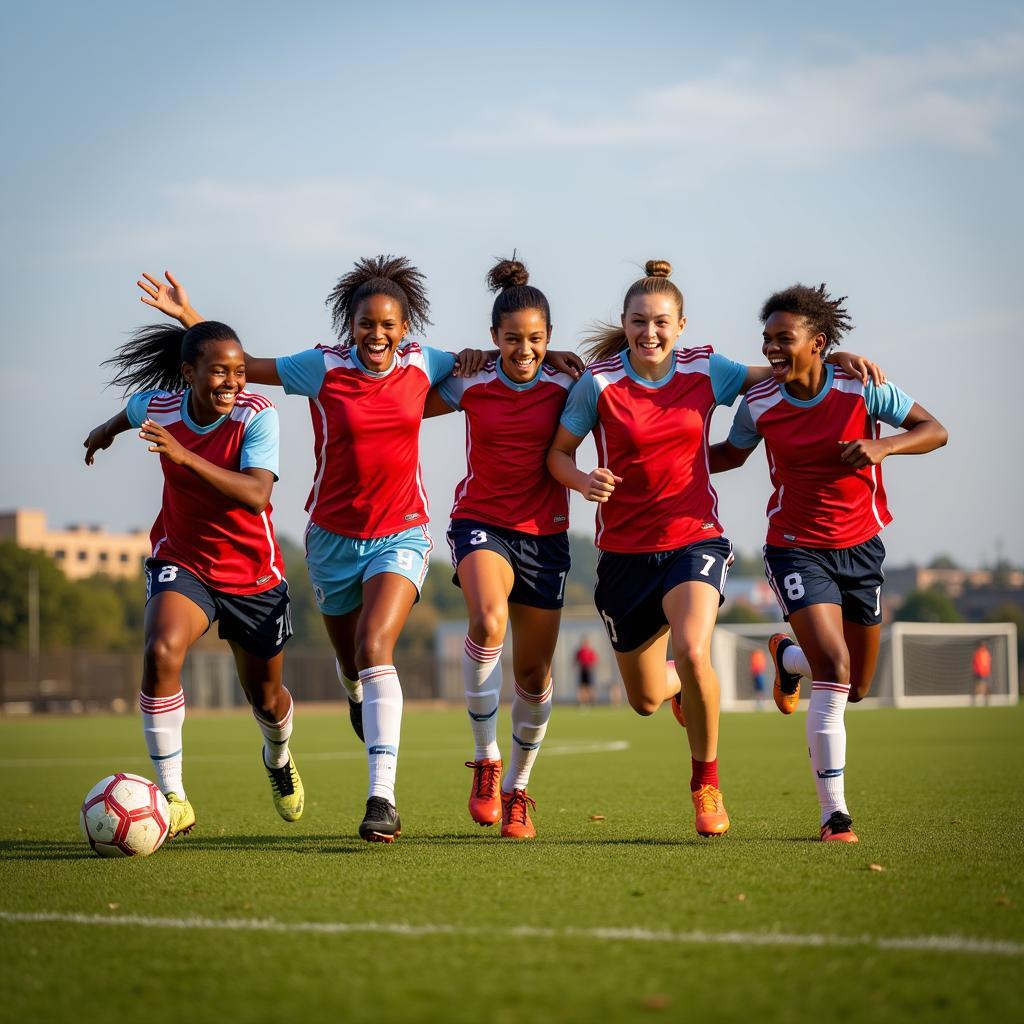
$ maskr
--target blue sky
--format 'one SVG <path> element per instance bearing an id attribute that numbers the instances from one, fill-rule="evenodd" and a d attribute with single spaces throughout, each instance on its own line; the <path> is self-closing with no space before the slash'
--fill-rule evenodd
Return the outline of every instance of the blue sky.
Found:
<path id="1" fill-rule="evenodd" d="M 2 247 L 3 357 L 9 385 L 0 420 L 6 444 L 0 506 L 44 507 L 54 525 L 74 520 L 149 526 L 159 501 L 159 468 L 131 434 L 86 470 L 79 445 L 89 428 L 119 407 L 99 365 L 133 327 L 150 319 L 133 286 L 142 270 L 177 272 L 202 311 L 232 324 L 256 355 L 285 354 L 331 338 L 323 298 L 356 256 L 381 252 L 407 254 L 428 274 L 433 302 L 432 344 L 487 346 L 490 300 L 482 281 L 492 258 L 517 248 L 552 303 L 557 345 L 572 348 L 590 320 L 618 316 L 623 292 L 648 257 L 669 258 L 688 300 L 686 341 L 759 363 L 757 308 L 770 291 L 801 279 L 847 294 L 857 327 L 848 347 L 870 354 L 950 428 L 950 447 L 928 458 L 890 459 L 884 469 L 896 521 L 884 535 L 894 564 L 947 551 L 966 563 L 991 561 L 997 550 L 1024 562 L 1014 365 L 1024 297 L 1021 279 L 1024 19 L 1017 4 L 860 4 L 835 14 L 821 4 L 632 5 L 524 3 L 493 12 L 481 4 L 389 5 L 384 13 L 342 4 L 247 4 L 146 9 L 120 4 L 6 6 L 0 18 L 0 79 L 3 83 Z M 274 503 L 279 531 L 299 536 L 313 461 L 306 403 L 279 393 L 284 464 Z M 744 470 L 719 479 L 723 519 L 736 546 L 751 551 L 762 543 L 768 474 L 759 455 Z M 423 428 L 424 469 L 439 540 L 463 461 L 462 419 L 453 415 Z M 576 505 L 573 528 L 589 532 L 593 510 Z M 719 410 L 713 435 L 724 436 L 732 414 Z"/>

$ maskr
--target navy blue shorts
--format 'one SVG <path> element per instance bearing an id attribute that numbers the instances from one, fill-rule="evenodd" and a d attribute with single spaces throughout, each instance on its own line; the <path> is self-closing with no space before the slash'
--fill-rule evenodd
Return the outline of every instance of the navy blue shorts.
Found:
<path id="1" fill-rule="evenodd" d="M 452 551 L 452 563 L 456 571 L 461 560 L 475 551 L 488 550 L 497 553 L 508 561 L 514 573 L 514 584 L 508 602 L 543 609 L 562 609 L 565 583 L 570 567 L 570 547 L 567 533 L 533 535 L 472 520 L 458 519 L 450 523 L 447 538 Z M 460 587 L 457 572 L 452 581 Z"/>
<path id="2" fill-rule="evenodd" d="M 793 548 L 765 545 L 764 556 L 766 574 L 787 619 L 795 612 L 815 604 L 835 604 L 841 606 L 844 620 L 861 625 L 878 625 L 882 622 L 880 595 L 884 577 L 882 566 L 886 551 L 879 536 L 861 544 L 842 549 Z"/>
<path id="3" fill-rule="evenodd" d="M 235 642 L 248 653 L 258 658 L 269 660 L 279 653 L 293 633 L 287 582 L 283 581 L 273 589 L 252 595 L 230 594 L 211 588 L 192 572 L 174 563 L 150 558 L 145 565 L 147 602 L 158 594 L 170 591 L 184 595 L 202 610 L 210 622 L 219 621 L 219 638 Z"/>
<path id="4" fill-rule="evenodd" d="M 722 603 L 728 570 L 733 561 L 732 544 L 722 536 L 666 551 L 634 554 L 601 552 L 598 563 L 595 603 L 607 629 L 613 648 L 621 653 L 635 650 L 662 630 L 668 623 L 662 604 L 664 596 L 679 584 L 693 581 L 707 583 L 718 589 Z"/>

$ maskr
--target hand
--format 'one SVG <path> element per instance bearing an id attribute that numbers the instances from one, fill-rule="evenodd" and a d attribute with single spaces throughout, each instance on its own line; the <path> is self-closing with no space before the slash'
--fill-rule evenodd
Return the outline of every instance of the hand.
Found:
<path id="1" fill-rule="evenodd" d="M 472 377 L 481 371 L 487 360 L 494 354 L 475 349 L 467 348 L 457 354 L 455 366 L 451 374 L 456 377 Z"/>
<path id="2" fill-rule="evenodd" d="M 578 380 L 582 375 L 585 369 L 585 365 L 579 355 L 574 352 L 567 352 L 548 349 L 544 359 L 544 363 L 559 372 L 565 373 Z"/>
<path id="3" fill-rule="evenodd" d="M 877 387 L 886 383 L 886 377 L 881 367 L 872 361 L 863 356 L 847 352 L 835 352 L 830 356 L 830 360 L 853 376 L 858 378 L 866 385 L 871 380 Z"/>
<path id="4" fill-rule="evenodd" d="M 165 456 L 172 462 L 178 465 L 185 465 L 191 453 L 168 432 L 166 428 L 147 418 L 141 425 L 139 437 L 150 444 L 148 450 Z"/>
<path id="5" fill-rule="evenodd" d="M 860 439 L 851 441 L 838 441 L 839 445 L 844 446 L 839 458 L 854 468 L 862 468 L 869 465 L 879 465 L 890 452 L 886 441 L 882 439 Z"/>
<path id="6" fill-rule="evenodd" d="M 94 464 L 94 455 L 99 450 L 107 450 L 112 444 L 116 435 L 109 433 L 108 424 L 104 423 L 94 428 L 89 434 L 83 444 L 86 449 L 85 464 L 90 466 Z"/>
<path id="7" fill-rule="evenodd" d="M 141 301 L 157 309 L 173 319 L 180 319 L 189 307 L 189 300 L 184 288 L 169 271 L 164 271 L 168 283 L 163 282 L 146 273 L 142 274 L 144 279 L 136 282 L 145 294 L 139 297 Z"/>
<path id="8" fill-rule="evenodd" d="M 599 467 L 587 475 L 585 483 L 580 492 L 587 500 L 599 503 L 607 502 L 615 488 L 616 484 L 622 482 L 622 478 L 617 476 L 609 469 L 605 467 Z"/>

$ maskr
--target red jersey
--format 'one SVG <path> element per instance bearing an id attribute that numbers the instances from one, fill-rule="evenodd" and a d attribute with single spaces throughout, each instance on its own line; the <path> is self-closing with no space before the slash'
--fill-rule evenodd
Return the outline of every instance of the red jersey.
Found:
<path id="1" fill-rule="evenodd" d="M 747 367 L 715 354 L 710 347 L 676 350 L 671 370 L 659 381 L 644 381 L 634 374 L 626 351 L 590 366 L 573 389 L 561 421 L 567 429 L 580 438 L 593 428 L 600 466 L 609 468 L 622 479 L 606 503 L 597 504 L 595 544 L 602 550 L 623 553 L 665 551 L 723 534 L 717 511 L 717 496 L 711 484 L 708 462 L 708 429 L 716 405 L 732 403 L 746 379 Z"/>
<path id="2" fill-rule="evenodd" d="M 752 448 L 763 436 L 774 491 L 767 507 L 768 523 L 767 543 L 778 546 L 840 549 L 858 545 L 877 535 L 891 520 L 879 465 L 856 469 L 841 460 L 842 442 L 880 436 L 880 420 L 898 426 L 910 411 L 914 401 L 893 385 L 865 385 L 838 368 L 826 364 L 826 381 L 820 393 L 808 402 L 794 399 L 771 378 L 750 389 L 738 411 L 728 440 L 738 447 Z"/>
<path id="3" fill-rule="evenodd" d="M 161 455 L 164 484 L 161 510 L 151 530 L 152 556 L 182 566 L 215 590 L 241 595 L 255 594 L 274 588 L 284 580 L 284 563 L 271 526 L 271 505 L 257 515 L 233 502 L 191 471 Z M 165 428 L 180 444 L 212 464 L 236 472 L 251 467 L 267 469 L 277 474 L 278 419 L 271 402 L 260 395 L 244 392 L 237 394 L 232 411 L 214 424 L 204 428 L 193 423 L 187 409 L 189 391 L 177 392 L 145 392 L 133 397 L 128 406 L 129 420 L 137 427 L 147 417 Z"/>
<path id="4" fill-rule="evenodd" d="M 568 491 L 547 472 L 546 458 L 574 378 L 542 364 L 536 377 L 528 384 L 517 384 L 504 373 L 498 361 L 489 361 L 481 372 L 470 378 L 447 377 L 438 390 L 449 406 L 465 411 L 467 475 L 456 488 L 451 517 L 470 519 L 534 535 L 545 535 L 563 532 L 568 528 Z"/>
<path id="5" fill-rule="evenodd" d="M 286 392 L 306 395 L 310 401 L 316 460 L 315 477 L 306 506 L 312 522 L 324 529 L 348 537 L 366 539 L 392 535 L 428 522 L 427 500 L 419 466 L 419 433 L 426 396 L 431 386 L 453 370 L 455 356 L 411 342 L 399 346 L 389 370 L 376 374 L 363 367 L 353 346 L 320 347 L 276 360 L 278 373 Z"/>

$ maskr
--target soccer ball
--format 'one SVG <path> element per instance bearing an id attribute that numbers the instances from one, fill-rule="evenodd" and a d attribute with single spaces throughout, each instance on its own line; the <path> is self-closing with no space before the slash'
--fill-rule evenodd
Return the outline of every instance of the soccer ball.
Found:
<path id="1" fill-rule="evenodd" d="M 146 856 L 156 851 L 167 837 L 170 820 L 169 808 L 165 797 L 153 783 L 137 775 L 126 773 L 117 773 L 101 780 L 87 794 L 81 807 L 80 822 L 83 834 L 95 852 L 103 857 Z"/>

